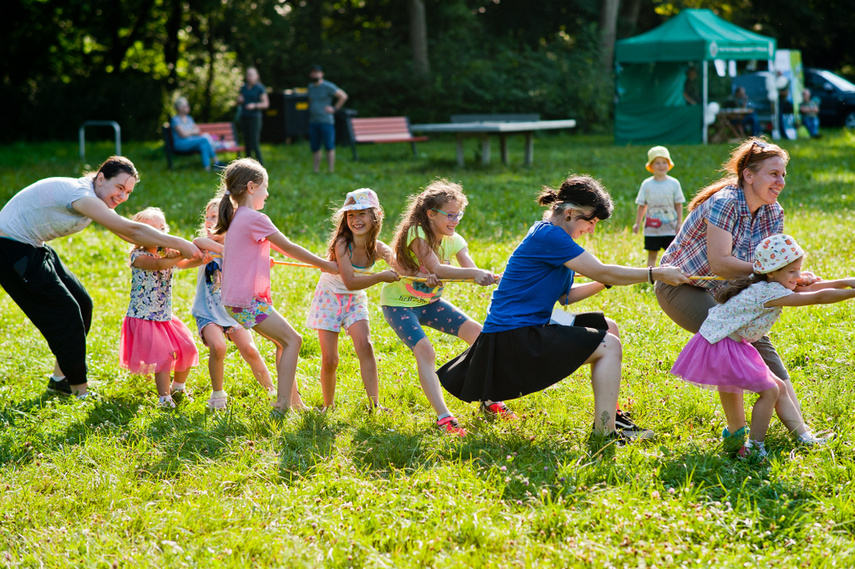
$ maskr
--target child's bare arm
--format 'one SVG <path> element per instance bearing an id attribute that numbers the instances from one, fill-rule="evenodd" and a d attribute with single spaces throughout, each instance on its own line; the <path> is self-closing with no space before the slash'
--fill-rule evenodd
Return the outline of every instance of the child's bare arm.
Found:
<path id="1" fill-rule="evenodd" d="M 600 292 L 605 289 L 605 285 L 598 282 L 592 282 L 579 285 L 574 285 L 567 294 L 561 296 L 559 299 L 560 304 L 567 305 L 586 299 Z"/>
<path id="2" fill-rule="evenodd" d="M 677 226 L 678 230 L 682 225 L 683 221 L 683 204 L 681 203 L 676 203 L 674 204 L 677 215 Z"/>
<path id="3" fill-rule="evenodd" d="M 803 306 L 835 303 L 850 299 L 855 298 L 855 279 L 845 279 L 837 281 L 825 281 L 815 285 L 837 283 L 833 286 L 805 292 L 796 292 L 790 295 L 774 300 L 768 301 L 764 304 L 765 307 L 782 306 Z"/>
<path id="4" fill-rule="evenodd" d="M 636 234 L 638 233 L 645 215 L 647 207 L 647 205 L 638 205 L 637 214 L 636 220 L 632 228 L 633 233 Z"/>
<path id="5" fill-rule="evenodd" d="M 205 251 L 208 251 L 213 253 L 222 254 L 224 249 L 224 245 L 220 243 L 211 238 L 207 237 L 198 237 L 193 240 L 194 244 L 199 248 Z"/>
<path id="6" fill-rule="evenodd" d="M 292 242 L 283 233 L 277 232 L 267 237 L 270 242 L 273 249 L 298 261 L 310 264 L 332 274 L 338 274 L 339 269 L 336 262 L 320 258 L 306 249 Z"/>
<path id="7" fill-rule="evenodd" d="M 339 239 L 335 245 L 336 260 L 341 278 L 346 287 L 350 290 L 361 290 L 382 282 L 393 282 L 399 280 L 397 273 L 391 269 L 371 274 L 360 274 L 355 271 L 350 258 L 347 253 L 347 245 L 344 239 Z"/>
<path id="8" fill-rule="evenodd" d="M 184 260 L 183 257 L 178 256 L 174 257 L 158 257 L 146 255 L 140 255 L 133 260 L 131 266 L 141 269 L 150 271 L 163 270 L 177 265 L 180 261 Z"/>

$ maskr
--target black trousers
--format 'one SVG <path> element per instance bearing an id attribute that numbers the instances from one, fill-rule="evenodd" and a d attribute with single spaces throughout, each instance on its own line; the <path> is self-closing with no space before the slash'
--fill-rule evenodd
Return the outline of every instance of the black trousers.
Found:
<path id="1" fill-rule="evenodd" d="M 38 247 L 5 238 L 0 238 L 0 284 L 44 336 L 61 369 L 72 386 L 87 383 L 86 351 L 86 337 L 91 326 L 93 303 L 85 288 L 64 264 L 50 246 Z"/>
<path id="2" fill-rule="evenodd" d="M 259 163 L 263 164 L 260 147 L 260 136 L 262 125 L 262 116 L 241 116 L 241 122 L 244 140 L 245 150 L 248 157 L 254 157 Z"/>

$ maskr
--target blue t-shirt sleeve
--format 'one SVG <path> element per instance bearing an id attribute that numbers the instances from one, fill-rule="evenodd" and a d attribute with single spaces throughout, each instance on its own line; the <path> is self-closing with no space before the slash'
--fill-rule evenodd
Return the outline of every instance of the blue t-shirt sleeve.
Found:
<path id="1" fill-rule="evenodd" d="M 530 241 L 531 254 L 537 257 L 550 266 L 558 267 L 584 253 L 584 249 L 573 240 L 563 229 L 550 225 L 545 224 L 536 229 Z"/>

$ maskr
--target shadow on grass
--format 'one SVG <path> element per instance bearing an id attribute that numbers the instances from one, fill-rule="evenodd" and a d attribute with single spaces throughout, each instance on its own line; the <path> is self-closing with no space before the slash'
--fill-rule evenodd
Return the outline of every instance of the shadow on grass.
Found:
<path id="1" fill-rule="evenodd" d="M 31 439 L 18 446 L 6 438 L 0 448 L 0 466 L 13 462 L 23 464 L 30 462 L 37 453 L 53 451 L 62 446 L 83 445 L 90 434 L 96 430 L 103 431 L 127 430 L 127 424 L 136 413 L 136 404 L 121 398 L 106 398 L 102 397 L 87 405 L 88 413 L 84 419 L 73 422 L 62 432 L 41 437 L 34 445 Z M 50 405 L 65 406 L 85 405 L 75 399 L 45 391 L 43 394 L 17 403 L 13 403 L 0 409 L 0 421 L 7 426 L 22 426 L 40 419 L 34 413 Z"/>
<path id="2" fill-rule="evenodd" d="M 283 433 L 281 440 L 279 473 L 281 478 L 289 480 L 310 474 L 317 465 L 330 459 L 335 450 L 336 438 L 343 428 L 333 420 L 330 414 L 317 411 L 301 412 L 296 418 L 297 428 L 290 432 Z"/>

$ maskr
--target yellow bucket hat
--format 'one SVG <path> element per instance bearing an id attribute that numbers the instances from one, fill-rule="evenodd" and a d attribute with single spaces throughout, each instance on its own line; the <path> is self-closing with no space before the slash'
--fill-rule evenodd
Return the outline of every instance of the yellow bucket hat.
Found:
<path id="1" fill-rule="evenodd" d="M 670 154 L 667 148 L 663 146 L 656 146 L 651 148 L 648 152 L 648 161 L 646 165 L 646 169 L 652 173 L 652 163 L 655 159 L 660 157 L 664 158 L 668 161 L 669 165 L 669 171 L 675 166 L 670 156 Z"/>

